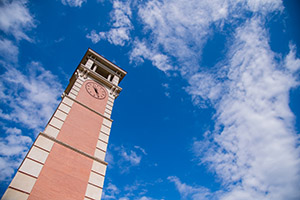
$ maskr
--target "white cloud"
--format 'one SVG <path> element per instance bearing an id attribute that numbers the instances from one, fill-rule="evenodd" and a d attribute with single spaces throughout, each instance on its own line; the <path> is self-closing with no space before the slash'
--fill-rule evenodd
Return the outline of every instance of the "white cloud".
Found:
<path id="1" fill-rule="evenodd" d="M 20 164 L 28 149 L 28 147 L 32 142 L 31 138 L 27 136 L 22 135 L 20 129 L 13 127 L 15 128 L 10 128 L 4 127 L 5 130 L 4 133 L 1 133 L 0 148 L 0 170 L 1 172 L 0 177 L 0 181 L 6 181 L 10 180 L 12 175 L 13 175 L 15 170 Z"/>
<path id="2" fill-rule="evenodd" d="M 277 11 L 277 10 L 281 11 L 283 9 L 282 0 L 247 0 L 246 2 L 248 9 L 252 11 L 253 12 L 260 12 L 265 15 L 266 14 L 268 14 L 270 12 Z"/>
<path id="3" fill-rule="evenodd" d="M 109 31 L 96 33 L 96 31 L 92 30 L 90 34 L 87 34 L 87 38 L 92 40 L 93 43 L 97 43 L 101 40 L 107 40 L 112 44 L 117 45 L 124 46 L 126 42 L 130 41 L 130 32 L 133 28 L 130 18 L 131 18 L 131 14 L 130 1 L 126 2 L 123 2 L 118 0 L 114 0 L 113 3 L 113 10 L 111 13 L 112 19 L 112 23 L 113 21 L 112 27 Z"/>
<path id="4" fill-rule="evenodd" d="M 300 59 L 297 59 L 296 56 L 296 49 L 295 44 L 294 46 L 291 42 L 289 46 L 290 47 L 290 51 L 288 55 L 286 56 L 284 66 L 288 69 L 290 70 L 288 71 L 294 72 L 298 70 L 299 70 L 300 63 Z"/>
<path id="5" fill-rule="evenodd" d="M 86 35 L 86 36 L 89 40 L 90 38 L 93 43 L 97 43 L 106 36 L 104 36 L 104 35 L 100 33 L 98 35 L 95 30 L 92 30 L 90 34 Z"/>
<path id="6" fill-rule="evenodd" d="M 155 200 L 153 198 L 145 196 L 141 196 L 143 197 L 138 198 L 138 200 Z"/>
<path id="7" fill-rule="evenodd" d="M 129 200 L 129 198 L 127 197 L 123 197 L 119 198 L 119 200 Z"/>
<path id="8" fill-rule="evenodd" d="M 107 187 L 105 187 L 102 195 L 102 199 L 116 199 L 116 194 L 117 196 L 120 192 L 120 191 L 117 187 L 117 186 L 111 183 L 109 183 Z"/>
<path id="9" fill-rule="evenodd" d="M 128 161 L 132 166 L 136 166 L 140 164 L 142 157 L 142 156 L 137 155 L 137 153 L 135 151 L 131 150 L 130 149 L 129 153 L 127 152 L 123 149 L 122 148 L 121 155 L 125 161 Z"/>
<path id="10" fill-rule="evenodd" d="M 215 199 L 217 199 L 216 196 L 212 197 L 212 193 L 206 188 L 198 186 L 191 186 L 181 182 L 178 177 L 174 176 L 170 176 L 169 178 L 168 176 L 168 180 L 174 183 L 181 196 L 181 199 L 201 200 L 205 200 L 210 199 L 210 200 Z"/>
<path id="11" fill-rule="evenodd" d="M 136 200 L 155 200 L 155 199 L 145 195 L 148 191 L 147 189 L 149 185 L 154 185 L 160 181 L 156 180 L 154 184 L 153 182 L 149 183 L 142 181 L 138 181 L 136 180 L 132 183 L 128 183 L 123 187 L 119 187 L 111 183 L 109 183 L 107 187 L 104 187 L 104 191 L 102 197 L 104 199 L 112 199 L 127 200 L 131 199 Z"/>
<path id="12" fill-rule="evenodd" d="M 0 63 L 1 72 L 0 77 L 0 93 L 1 103 L 0 116 L 1 120 L 0 149 L 0 168 L 1 172 L 0 181 L 10 181 L 12 176 L 27 152 L 32 140 L 28 135 L 32 135 L 32 131 L 24 132 L 24 127 L 34 129 L 36 134 L 40 131 L 42 126 L 51 115 L 54 104 L 53 98 L 57 98 L 56 92 L 61 88 L 60 83 L 54 83 L 55 76 L 41 67 L 40 63 L 32 62 L 29 66 L 29 72 L 25 74 L 13 66 L 18 66 L 18 56 L 19 50 L 15 43 L 7 38 L 11 35 L 17 40 L 26 40 L 32 43 L 32 39 L 25 33 L 35 26 L 34 20 L 27 7 L 27 1 L 23 0 L 5 0 L 0 2 L 0 31 L 4 34 L 0 41 L 0 55 L 2 59 Z M 53 85 L 52 96 L 45 94 L 51 91 L 43 91 L 50 89 Z M 23 128 L 23 134 L 21 130 Z"/>
<path id="13" fill-rule="evenodd" d="M 28 37 L 25 33 L 25 31 L 35 27 L 34 20 L 29 11 L 27 7 L 26 8 L 27 1 L 23 0 L 15 0 L 11 1 L 7 0 L 5 0 L 1 2 L 0 7 L 0 28 L 4 33 L 13 35 L 17 40 L 24 39 L 30 41 L 31 41 L 30 37 Z"/>
<path id="14" fill-rule="evenodd" d="M 144 148 L 143 148 L 139 146 L 136 145 L 133 147 L 139 150 L 145 155 L 147 155 L 147 154 Z"/>
<path id="15" fill-rule="evenodd" d="M 86 0 L 61 0 L 62 4 L 65 5 L 69 5 L 71 7 L 81 7 L 84 2 L 86 2 Z"/>
<path id="16" fill-rule="evenodd" d="M 1 39 L 0 37 L 0 56 L 4 58 L 3 59 L 10 61 L 15 62 L 18 60 L 18 54 L 19 52 L 18 47 L 13 44 L 12 41 L 11 41 L 7 39 Z"/>
<path id="17" fill-rule="evenodd" d="M 165 89 L 169 89 L 169 84 L 167 83 L 163 83 L 162 85 Z"/>
<path id="18" fill-rule="evenodd" d="M 226 1 L 190 1 L 181 0 L 177 1 L 150 1 L 139 7 L 139 15 L 145 25 L 145 30 L 151 32 L 151 39 L 142 43 L 137 40 L 131 55 L 132 58 L 142 58 L 151 60 L 154 66 L 163 71 L 178 69 L 173 67 L 172 67 L 169 61 L 175 58 L 175 59 L 179 61 L 180 66 L 179 70 L 184 74 L 188 73 L 191 74 L 199 69 L 199 59 L 201 58 L 202 48 L 205 43 L 210 31 L 209 28 L 211 22 L 220 20 L 227 17 L 227 10 L 228 6 Z M 154 59 L 155 55 L 159 55 Z"/>
<path id="19" fill-rule="evenodd" d="M 300 188 L 300 163 L 298 141 L 293 125 L 295 118 L 289 107 L 289 90 L 299 85 L 294 75 L 299 68 L 299 59 L 296 59 L 294 48 L 291 44 L 291 50 L 284 61 L 278 61 L 269 46 L 269 36 L 264 27 L 264 19 L 269 13 L 283 10 L 282 1 L 258 0 L 252 1 L 248 0 L 232 1 L 228 0 L 200 1 L 172 0 L 170 1 L 150 1 L 139 7 L 139 15 L 143 22 L 147 33 L 147 39 L 136 38 L 131 55 L 131 60 L 142 62 L 146 59 L 152 61 L 153 65 L 164 72 L 172 70 L 180 71 L 182 76 L 189 82 L 190 86 L 185 89 L 193 97 L 194 103 L 203 106 L 209 104 L 216 109 L 215 121 L 217 126 L 213 132 L 207 132 L 207 141 L 195 141 L 194 148 L 195 152 L 201 159 L 201 163 L 206 163 L 220 178 L 223 185 L 224 191 L 219 191 L 220 199 L 298 199 L 300 195 L 298 188 Z M 201 54 L 208 37 L 212 35 L 214 30 L 222 31 L 225 25 L 233 25 L 237 27 L 235 35 L 227 35 L 228 42 L 233 41 L 224 63 L 219 63 L 210 71 L 201 67 Z M 161 54 L 165 61 L 162 65 L 154 63 L 151 56 Z M 245 20 L 250 17 L 244 14 L 252 12 L 253 19 Z M 170 68 L 163 68 L 165 63 L 170 64 Z M 175 68 L 171 61 L 176 62 Z M 193 191 L 191 187 L 183 187 L 189 189 Z"/>
<path id="20" fill-rule="evenodd" d="M 217 74 L 213 74 L 205 72 L 201 72 L 203 73 L 197 73 L 190 77 L 188 81 L 189 81 L 190 87 L 186 88 L 187 92 L 192 95 L 193 100 L 196 105 L 199 104 L 205 106 L 205 104 L 209 104 L 209 102 L 216 102 L 224 91 L 224 85 L 222 85 L 222 83 L 217 81 Z M 200 97 L 202 98 L 197 98 Z"/>
<path id="21" fill-rule="evenodd" d="M 24 73 L 15 68 L 11 65 L 2 62 L 0 63 L 3 67 L 4 73 L 0 75 L 1 79 L 0 84 L 0 94 L 1 102 L 0 117 L 4 120 L 14 121 L 27 128 L 34 129 L 38 133 L 44 127 L 51 116 L 55 108 L 58 104 L 58 99 L 63 90 L 58 78 L 49 71 L 45 70 L 39 62 L 32 62 L 25 67 L 29 70 L 25 73 Z"/>
<path id="22" fill-rule="evenodd" d="M 289 107 L 289 92 L 291 88 L 295 87 L 299 84 L 294 76 L 295 72 L 300 69 L 299 59 L 295 59 L 295 53 L 293 48 L 282 64 L 274 60 L 275 55 L 270 49 L 268 42 L 268 35 L 263 28 L 263 24 L 258 17 L 249 21 L 243 26 L 237 29 L 234 42 L 228 55 L 229 63 L 227 76 L 229 80 L 224 83 L 226 90 L 220 97 L 219 101 L 214 103 L 217 113 L 215 117 L 217 126 L 214 132 L 208 136 L 209 142 L 198 141 L 194 143 L 195 152 L 202 158 L 202 162 L 208 163 L 211 169 L 216 172 L 229 192 L 224 192 L 221 199 L 227 200 L 238 199 L 296 199 L 300 197 L 299 189 L 300 185 L 300 159 L 296 133 L 293 128 L 294 116 Z M 205 94 L 198 94 L 206 98 L 211 99 Z M 198 89 L 194 87 L 193 91 Z"/>
<path id="23" fill-rule="evenodd" d="M 213 34 L 212 27 L 216 27 L 219 31 L 223 29 L 224 23 L 231 22 L 235 19 L 245 19 L 244 12 L 249 11 L 265 14 L 271 11 L 282 9 L 281 0 L 270 1 L 270 0 L 263 1 L 229 0 L 216 0 L 202 1 L 194 0 L 190 1 L 184 0 L 158 1 L 153 0 L 139 5 L 139 16 L 144 24 L 146 32 L 150 35 L 142 43 L 137 40 L 133 48 L 133 52 L 131 55 L 131 60 L 138 61 L 145 59 L 151 60 L 154 66 L 163 71 L 174 70 L 179 70 L 183 76 L 191 76 L 201 68 L 199 64 L 202 58 L 202 50 L 206 43 L 208 38 Z M 175 67 L 161 67 L 167 63 L 172 66 L 169 61 L 174 59 L 178 62 L 179 68 Z M 153 62 L 153 58 L 156 54 L 160 56 L 159 60 L 163 60 L 162 64 Z"/>
<path id="24" fill-rule="evenodd" d="M 118 159 L 118 164 L 121 169 L 122 167 L 122 171 L 126 173 L 129 169 L 131 167 L 140 165 L 140 163 L 142 159 L 142 157 L 141 153 L 145 154 L 144 153 L 146 152 L 141 151 L 144 149 L 136 145 L 134 148 L 140 150 L 140 152 L 137 152 L 133 150 L 129 149 L 127 149 L 123 146 L 119 147 L 113 147 L 113 150 L 118 153 L 119 158 Z"/>
<path id="25" fill-rule="evenodd" d="M 28 71 L 24 73 L 9 64 L 0 61 L 0 63 L 2 74 L 0 74 L 0 93 L 1 103 L 0 116 L 2 129 L 2 133 L 0 135 L 0 168 L 1 172 L 0 179 L 2 181 L 9 181 L 27 152 L 29 147 L 32 143 L 31 137 L 41 131 L 42 131 L 58 103 L 58 98 L 62 91 L 62 87 L 57 78 L 51 72 L 46 70 L 37 62 L 33 62 L 27 65 Z M 14 123 L 16 127 L 10 128 Z"/>
<path id="26" fill-rule="evenodd" d="M 110 145 L 110 149 L 106 157 L 106 159 L 107 163 L 108 161 L 110 168 L 112 163 L 113 167 L 117 167 L 120 169 L 120 173 L 128 173 L 132 167 L 138 167 L 141 163 L 143 156 L 143 155 L 147 155 L 146 151 L 141 147 L 139 146 L 134 146 L 132 149 L 128 148 L 123 147 L 125 146 L 120 146 Z"/>
<path id="27" fill-rule="evenodd" d="M 165 55 L 161 53 L 160 53 L 155 49 L 150 49 L 148 48 L 146 43 L 138 40 L 136 40 L 133 45 L 133 49 L 130 54 L 130 59 L 131 63 L 133 61 L 140 63 L 144 62 L 144 59 L 147 59 L 151 61 L 153 66 L 155 66 L 162 71 L 166 72 L 172 69 L 174 69 L 175 68 L 171 66 L 169 58 Z"/>

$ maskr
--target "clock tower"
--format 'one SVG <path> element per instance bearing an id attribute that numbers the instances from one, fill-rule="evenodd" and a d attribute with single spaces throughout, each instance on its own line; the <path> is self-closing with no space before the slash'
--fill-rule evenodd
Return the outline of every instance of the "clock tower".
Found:
<path id="1" fill-rule="evenodd" d="M 89 48 L 73 74 L 67 87 L 62 96 L 62 100 L 48 123 L 44 131 L 39 134 L 19 168 L 16 174 L 2 198 L 4 200 L 100 200 L 102 192 L 107 164 L 104 160 L 106 153 L 112 123 L 111 114 L 114 101 L 122 89 L 118 85 L 127 72 L 126 72 Z"/>

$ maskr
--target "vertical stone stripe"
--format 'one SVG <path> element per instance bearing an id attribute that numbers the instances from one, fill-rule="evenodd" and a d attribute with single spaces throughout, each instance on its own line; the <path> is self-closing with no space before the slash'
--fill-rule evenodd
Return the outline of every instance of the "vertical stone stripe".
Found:
<path id="1" fill-rule="evenodd" d="M 49 124 L 58 129 L 62 129 L 61 128 L 63 124 L 63 122 L 64 121 L 60 120 L 54 116 L 53 116 L 49 123 Z"/>
<path id="2" fill-rule="evenodd" d="M 29 196 L 30 195 L 21 191 L 15 190 L 17 189 L 8 188 L 4 194 L 2 198 L 2 200 L 27 200 Z"/>
<path id="3" fill-rule="evenodd" d="M 102 160 L 106 159 L 105 158 L 105 152 L 101 150 L 96 148 L 95 151 L 94 156 L 99 159 Z"/>
<path id="4" fill-rule="evenodd" d="M 40 148 L 35 146 L 36 145 L 33 145 L 28 154 L 27 157 L 31 159 L 40 163 L 44 164 L 49 154 L 50 153 Z"/>
<path id="5" fill-rule="evenodd" d="M 103 186 L 105 177 L 106 167 L 104 164 L 94 160 L 89 179 L 89 183 L 86 190 L 85 199 L 101 200 L 102 190 Z M 104 160 L 105 158 L 108 140 L 112 124 L 112 121 L 109 120 L 104 118 L 102 124 L 99 135 L 99 140 L 98 140 L 94 155 L 97 158 Z M 104 114 L 105 116 L 110 118 L 112 108 L 113 104 L 113 100 L 114 99 L 109 96 L 105 109 Z"/>
<path id="6" fill-rule="evenodd" d="M 96 172 L 103 175 L 104 177 L 105 175 L 107 166 L 104 164 L 94 160 L 93 163 L 92 167 L 92 171 Z"/>
<path id="7" fill-rule="evenodd" d="M 54 143 L 53 141 L 43 136 L 39 135 L 34 145 L 39 147 L 45 150 L 50 152 L 50 150 L 51 150 Z"/>
<path id="8" fill-rule="evenodd" d="M 109 138 L 110 137 L 104 134 L 102 132 L 99 137 L 100 140 L 106 142 L 104 143 L 108 143 Z"/>
<path id="9" fill-rule="evenodd" d="M 22 163 L 19 169 L 2 198 L 2 200 L 27 200 L 32 189 L 39 175 L 48 156 L 53 144 L 53 142 L 44 137 L 39 135 L 30 150 L 26 157 Z"/>
<path id="10" fill-rule="evenodd" d="M 72 90 L 70 90 L 68 95 L 73 98 L 76 99 L 77 96 L 79 92 L 81 87 L 82 87 L 83 81 L 78 77 L 75 82 L 71 89 Z"/>
<path id="11" fill-rule="evenodd" d="M 59 133 L 59 132 L 71 109 L 74 102 L 74 101 L 66 97 L 63 97 L 62 101 L 55 112 L 51 119 L 49 123 L 46 127 L 44 131 L 44 133 L 49 135 L 52 137 L 56 138 Z"/>
<path id="12" fill-rule="evenodd" d="M 96 186 L 89 183 L 88 185 L 87 183 L 87 188 L 85 196 L 88 198 L 96 200 L 101 200 L 102 192 L 102 188 L 100 188 Z"/>
<path id="13" fill-rule="evenodd" d="M 43 165 L 43 164 L 37 162 L 31 159 L 25 158 L 20 168 L 19 169 L 20 172 L 24 172 L 24 173 L 32 176 L 36 178 L 38 177 L 42 169 Z"/>
<path id="14" fill-rule="evenodd" d="M 68 114 L 71 108 L 71 107 L 66 104 L 62 103 L 61 103 L 58 108 L 59 110 L 63 111 L 63 112 Z M 66 98 L 65 96 L 64 98 Z"/>
<path id="15" fill-rule="evenodd" d="M 112 102 L 108 100 L 107 103 L 108 105 L 113 106 L 113 102 Z"/>
<path id="16" fill-rule="evenodd" d="M 32 189 L 42 169 L 52 147 L 54 142 L 45 137 L 39 135 L 36 140 L 26 157 L 22 163 L 19 169 L 2 198 L 2 200 L 27 200 Z M 56 138 L 74 102 L 68 98 L 64 97 L 48 124 L 44 132 L 52 137 Z"/>
<path id="17" fill-rule="evenodd" d="M 102 142 L 104 141 L 98 140 L 97 144 L 97 148 L 102 150 L 102 151 L 106 152 L 107 147 L 107 143 Z"/>
<path id="18" fill-rule="evenodd" d="M 107 126 L 107 127 L 111 127 L 112 125 L 112 121 L 105 119 L 103 119 L 103 124 Z"/>
<path id="19" fill-rule="evenodd" d="M 10 185 L 9 188 L 16 190 L 18 190 L 24 193 L 30 194 L 31 191 L 36 181 L 36 178 L 33 177 L 24 173 L 18 171 L 15 176 Z"/>
<path id="20" fill-rule="evenodd" d="M 90 183 L 101 188 L 103 188 L 104 180 L 104 176 L 95 172 L 91 171 L 89 179 L 89 183 Z"/>
<path id="21" fill-rule="evenodd" d="M 74 94 L 76 97 L 78 94 L 78 92 L 75 88 L 74 90 L 74 86 L 70 91 L 70 93 Z"/>
<path id="22" fill-rule="evenodd" d="M 106 169 L 107 166 L 104 164 L 94 160 L 93 163 L 89 179 L 85 196 L 86 199 L 100 200 L 101 199 L 102 191 L 103 186 L 105 177 Z"/>
<path id="23" fill-rule="evenodd" d="M 63 97 L 62 103 L 63 101 L 63 103 L 71 108 L 74 102 L 74 101 L 66 97 Z"/>
<path id="24" fill-rule="evenodd" d="M 74 85 L 74 87 L 78 88 L 78 90 L 81 88 L 82 84 L 78 82 L 75 82 Z"/>
<path id="25" fill-rule="evenodd" d="M 81 85 L 77 83 L 76 85 L 75 82 L 72 88 L 73 89 L 78 92 L 79 92 L 79 91 L 81 87 Z"/>
<path id="26" fill-rule="evenodd" d="M 101 132 L 107 135 L 111 134 L 110 133 L 110 127 L 108 127 L 104 125 L 102 125 L 101 130 Z"/>
<path id="27" fill-rule="evenodd" d="M 78 77 L 76 80 L 75 85 L 77 83 L 81 85 L 84 83 L 84 79 L 83 81 L 81 77 Z"/>
<path id="28" fill-rule="evenodd" d="M 112 110 L 114 101 L 114 97 L 111 95 L 109 95 L 105 110 L 104 115 L 105 116 L 109 118 L 111 117 Z"/>
<path id="29" fill-rule="evenodd" d="M 107 105 L 106 108 L 111 111 L 112 111 L 112 106 L 111 105 Z"/>
<path id="30" fill-rule="evenodd" d="M 62 121 L 66 121 L 65 120 L 67 116 L 68 115 L 64 112 L 58 109 L 57 109 L 54 115 L 54 116 Z"/>
<path id="31" fill-rule="evenodd" d="M 46 134 L 52 137 L 56 138 L 58 134 L 60 129 L 57 128 L 49 124 L 46 126 L 46 128 L 44 132 Z"/>

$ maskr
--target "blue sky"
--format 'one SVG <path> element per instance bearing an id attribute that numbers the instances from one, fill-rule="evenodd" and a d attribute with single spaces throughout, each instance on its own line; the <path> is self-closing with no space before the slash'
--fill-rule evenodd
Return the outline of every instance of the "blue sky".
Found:
<path id="1" fill-rule="evenodd" d="M 136 200 L 168 200 L 172 199 L 195 200 L 275 199 L 294 200 L 300 198 L 300 160 L 299 137 L 300 128 L 299 49 L 300 44 L 299 13 L 300 3 L 296 0 L 281 1 L 277 0 L 172 0 L 167 1 L 75 0 L 37 1 L 15 0 L 5 0 L 0 2 L 0 131 L 0 196 L 4 193 L 15 172 L 38 133 L 42 131 L 57 105 L 72 73 L 89 47 L 129 72 L 120 85 L 124 89 L 115 102 L 112 118 L 114 120 L 106 159 L 109 164 L 105 182 L 103 199 Z"/>

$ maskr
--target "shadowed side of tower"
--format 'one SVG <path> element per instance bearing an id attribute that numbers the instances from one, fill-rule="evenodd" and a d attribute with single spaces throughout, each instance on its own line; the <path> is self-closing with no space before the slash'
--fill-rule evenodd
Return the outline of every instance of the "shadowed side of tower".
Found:
<path id="1" fill-rule="evenodd" d="M 84 199 L 89 200 L 99 200 L 101 197 L 107 163 L 104 161 L 112 123 L 111 114 L 114 101 L 122 89 L 118 85 L 126 74 L 126 72 L 89 48 L 71 78 L 68 86 L 62 96 L 62 99 L 58 107 L 48 123 L 44 131 L 40 133 L 19 168 L 14 178 L 2 198 L 2 200 L 58 200 L 65 199 L 80 200 Z"/>

